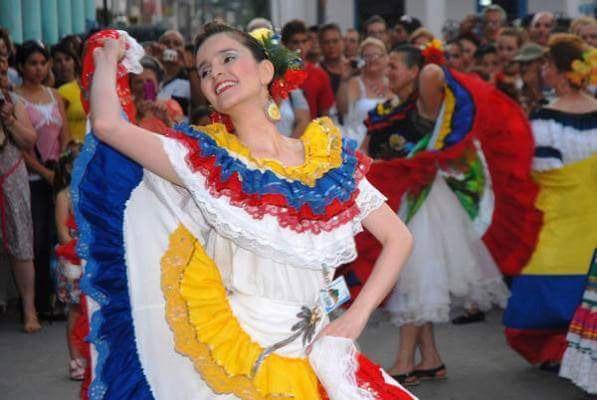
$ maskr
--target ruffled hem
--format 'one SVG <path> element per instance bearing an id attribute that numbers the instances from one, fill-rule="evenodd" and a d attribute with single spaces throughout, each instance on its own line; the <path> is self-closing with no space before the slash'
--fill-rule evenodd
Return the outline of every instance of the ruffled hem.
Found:
<path id="1" fill-rule="evenodd" d="M 255 376 L 251 377 L 251 371 L 263 348 L 251 339 L 249 335 L 243 330 L 233 314 L 227 299 L 227 295 L 217 268 L 198 242 L 182 225 L 171 235 L 170 247 L 162 259 L 162 287 L 166 302 L 166 317 L 174 335 L 176 350 L 191 359 L 202 378 L 216 393 L 231 393 L 242 399 L 319 399 L 320 390 L 318 380 L 306 359 L 282 357 L 276 354 L 271 355 L 264 360 Z M 283 375 L 278 371 L 284 371 Z"/>
<path id="2" fill-rule="evenodd" d="M 585 351 L 579 348 L 569 346 L 564 355 L 560 370 L 560 376 L 569 379 L 578 386 L 590 394 L 597 394 L 597 364 L 597 355 L 593 352 Z"/>
<path id="3" fill-rule="evenodd" d="M 80 257 L 86 260 L 85 272 L 80 282 L 81 290 L 102 307 L 90 317 L 90 333 L 87 340 L 93 344 L 97 352 L 93 381 L 89 388 L 89 398 L 93 400 L 107 398 L 153 399 L 152 393 L 143 371 L 136 347 L 124 256 L 123 224 L 125 204 L 133 190 L 142 179 L 143 171 L 141 167 L 106 145 L 100 143 L 91 133 L 86 136 L 85 145 L 75 164 L 71 186 L 74 211 L 80 235 L 77 245 L 77 251 Z M 112 353 L 111 349 L 118 349 L 118 353 Z"/>

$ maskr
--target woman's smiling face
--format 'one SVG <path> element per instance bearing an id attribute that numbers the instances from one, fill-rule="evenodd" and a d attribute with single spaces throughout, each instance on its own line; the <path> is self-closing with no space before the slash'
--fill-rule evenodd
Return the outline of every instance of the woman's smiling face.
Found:
<path id="1" fill-rule="evenodd" d="M 264 68 L 263 64 L 270 61 L 257 62 L 250 50 L 230 34 L 224 33 L 219 33 L 208 38 L 201 46 L 196 56 L 197 72 L 201 80 L 201 88 L 204 95 L 217 112 L 228 113 L 234 107 L 249 100 L 254 101 L 258 98 L 260 102 L 265 102 L 267 95 L 267 86 L 271 80 L 273 73 L 273 65 L 269 74 L 269 68 Z"/>

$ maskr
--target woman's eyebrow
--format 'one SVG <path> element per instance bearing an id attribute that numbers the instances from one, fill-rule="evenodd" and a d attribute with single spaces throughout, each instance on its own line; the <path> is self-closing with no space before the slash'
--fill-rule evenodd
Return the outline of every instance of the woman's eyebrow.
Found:
<path id="1" fill-rule="evenodd" d="M 233 48 L 226 48 L 228 49 L 224 49 L 217 52 L 218 55 L 231 51 L 238 51 L 237 49 Z M 210 63 L 206 60 L 200 63 L 197 68 L 199 69 L 203 67 L 204 65 Z"/>

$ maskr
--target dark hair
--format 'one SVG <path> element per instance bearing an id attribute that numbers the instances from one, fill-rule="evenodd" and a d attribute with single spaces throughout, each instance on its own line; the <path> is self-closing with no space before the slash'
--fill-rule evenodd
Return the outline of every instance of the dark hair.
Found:
<path id="1" fill-rule="evenodd" d="M 368 26 L 374 23 L 383 23 L 387 28 L 387 24 L 385 20 L 385 19 L 378 15 L 373 15 L 364 22 L 363 26 L 363 30 L 366 35 L 367 33 Z"/>
<path id="2" fill-rule="evenodd" d="M 307 34 L 307 29 L 305 23 L 300 20 L 296 19 L 290 21 L 284 25 L 281 31 L 281 39 L 283 44 L 287 44 L 290 40 L 292 36 L 302 33 Z"/>
<path id="3" fill-rule="evenodd" d="M 472 43 L 477 47 L 481 46 L 480 45 L 480 40 L 471 32 L 466 32 L 457 36 L 456 40 L 460 41 L 465 40 L 466 40 Z"/>
<path id="4" fill-rule="evenodd" d="M 43 55 L 46 61 L 50 59 L 50 54 L 46 48 L 41 42 L 34 40 L 28 40 L 21 45 L 18 49 L 16 57 L 17 64 L 22 65 L 26 62 L 31 55 L 35 53 L 39 53 Z"/>
<path id="5" fill-rule="evenodd" d="M 480 60 L 486 55 L 491 54 L 497 54 L 497 50 L 495 46 L 490 44 L 491 45 L 485 45 L 480 47 L 475 51 L 474 55 L 475 59 Z"/>
<path id="6" fill-rule="evenodd" d="M 321 40 L 325 32 L 330 31 L 332 30 L 338 32 L 341 36 L 342 34 L 340 27 L 335 23 L 328 23 L 319 28 L 318 34 L 318 38 Z"/>
<path id="7" fill-rule="evenodd" d="M 12 47 L 11 42 L 10 35 L 9 31 L 5 28 L 4 27 L 0 27 L 0 40 L 3 40 L 8 50 L 8 57 L 10 57 L 12 52 Z"/>
<path id="8" fill-rule="evenodd" d="M 191 113 L 190 119 L 190 123 L 196 125 L 197 125 L 199 120 L 210 115 L 211 111 L 207 106 L 203 106 L 201 105 L 194 108 Z"/>
<path id="9" fill-rule="evenodd" d="M 409 35 L 413 33 L 414 31 L 422 26 L 420 20 L 415 17 L 412 17 L 408 15 L 404 15 L 400 17 L 400 19 L 396 22 L 395 26 L 399 26 L 398 25 L 402 26 Z"/>
<path id="10" fill-rule="evenodd" d="M 583 53 L 587 50 L 588 46 L 581 38 L 573 34 L 562 33 L 552 34 L 548 42 L 549 52 L 550 59 L 552 59 L 557 69 L 560 73 L 567 72 L 572 70 L 572 63 L 574 60 L 583 58 Z"/>
<path id="11" fill-rule="evenodd" d="M 52 58 L 56 57 L 57 53 L 62 53 L 73 59 L 75 66 L 75 73 L 78 75 L 81 71 L 81 62 L 79 57 L 74 52 L 72 48 L 68 46 L 65 42 L 59 42 L 59 43 L 51 47 L 51 51 L 50 51 Z"/>
<path id="12" fill-rule="evenodd" d="M 141 58 L 140 63 L 143 68 L 151 70 L 155 73 L 159 84 L 162 82 L 164 73 L 163 68 L 157 59 L 151 56 L 146 55 Z"/>
<path id="13" fill-rule="evenodd" d="M 420 69 L 422 69 L 425 63 L 425 60 L 420 49 L 418 47 L 408 44 L 401 44 L 392 49 L 389 53 L 398 53 L 404 55 L 404 62 L 410 69 L 416 66 Z"/>
<path id="14" fill-rule="evenodd" d="M 76 151 L 70 149 L 61 154 L 53 169 L 54 171 L 54 176 L 52 184 L 54 193 L 55 196 L 61 191 L 68 187 L 71 183 L 71 176 L 73 165 L 78 153 L 78 149 L 82 146 L 74 143 L 76 142 L 71 142 L 68 146 L 74 146 Z"/>
<path id="15" fill-rule="evenodd" d="M 194 47 L 194 54 L 196 55 L 199 49 L 208 38 L 217 34 L 223 33 L 233 38 L 243 45 L 248 48 L 258 63 L 268 58 L 264 49 L 258 40 L 247 33 L 243 31 L 218 22 L 209 22 L 203 26 L 203 28 L 199 35 L 195 38 Z"/>
<path id="16" fill-rule="evenodd" d="M 318 34 L 320 30 L 320 26 L 316 24 L 308 27 L 308 29 L 309 33 L 313 33 Z"/>

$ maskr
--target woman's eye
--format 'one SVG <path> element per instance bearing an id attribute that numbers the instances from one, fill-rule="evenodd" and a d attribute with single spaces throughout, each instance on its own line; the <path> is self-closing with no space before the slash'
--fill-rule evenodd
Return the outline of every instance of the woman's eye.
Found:
<path id="1" fill-rule="evenodd" d="M 206 69 L 200 71 L 200 77 L 202 78 L 206 78 L 209 74 L 210 71 Z"/>
<path id="2" fill-rule="evenodd" d="M 228 63 L 234 60 L 235 58 L 235 56 L 233 55 L 226 55 L 224 58 L 224 63 Z"/>

